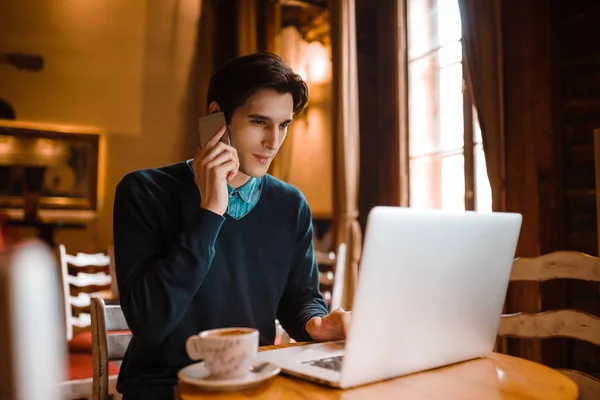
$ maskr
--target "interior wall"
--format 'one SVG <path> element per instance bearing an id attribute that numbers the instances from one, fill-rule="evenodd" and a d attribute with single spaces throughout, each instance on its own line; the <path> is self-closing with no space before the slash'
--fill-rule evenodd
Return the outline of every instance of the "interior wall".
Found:
<path id="1" fill-rule="evenodd" d="M 25 0 L 1 2 L 0 7 L 0 48 L 4 52 L 15 52 L 39 54 L 44 57 L 44 69 L 38 73 L 28 73 L 3 65 L 0 70 L 0 98 L 7 98 L 14 107 L 21 119 L 81 125 L 102 126 L 113 132 L 132 134 L 140 134 L 141 125 L 144 48 L 148 7 L 145 1 L 107 1 L 97 2 L 66 0 Z"/>
<path id="2" fill-rule="evenodd" d="M 287 27 L 282 29 L 278 38 L 280 44 L 277 53 L 308 83 L 310 95 L 309 102 L 304 111 L 296 117 L 289 130 L 286 142 L 278 155 L 278 167 L 274 173 L 277 177 L 286 181 L 298 188 L 306 197 L 315 219 L 332 219 L 333 210 L 333 158 L 332 109 L 331 50 L 320 43 L 304 41 L 295 27 Z"/>
<path id="3" fill-rule="evenodd" d="M 90 221 L 85 231 L 59 231 L 56 235 L 57 242 L 66 244 L 70 251 L 95 251 L 105 249 L 112 240 L 112 207 L 115 187 L 125 174 L 136 169 L 166 165 L 194 155 L 196 143 L 195 120 L 201 113 L 197 106 L 199 95 L 196 91 L 197 76 L 201 62 L 194 57 L 201 0 L 163 0 L 159 2 L 144 0 L 90 2 L 73 0 L 0 2 L 0 48 L 10 51 L 39 53 L 45 58 L 45 70 L 37 74 L 21 72 L 7 66 L 0 66 L 0 96 L 14 105 L 18 119 L 95 126 L 107 130 L 105 192 L 97 217 Z"/>

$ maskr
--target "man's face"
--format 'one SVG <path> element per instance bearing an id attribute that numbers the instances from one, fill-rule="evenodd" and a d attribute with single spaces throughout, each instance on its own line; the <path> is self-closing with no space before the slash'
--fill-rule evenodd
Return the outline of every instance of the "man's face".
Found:
<path id="1" fill-rule="evenodd" d="M 288 125 L 292 122 L 293 100 L 291 93 L 282 94 L 272 89 L 261 89 L 255 93 L 241 106 L 234 111 L 229 125 L 230 143 L 237 151 L 240 163 L 240 172 L 252 177 L 260 177 L 266 174 L 272 161 L 286 137 Z"/>

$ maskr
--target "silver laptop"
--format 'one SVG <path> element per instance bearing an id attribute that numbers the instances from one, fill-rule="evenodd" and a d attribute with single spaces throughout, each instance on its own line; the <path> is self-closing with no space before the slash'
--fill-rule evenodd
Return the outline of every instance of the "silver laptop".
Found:
<path id="1" fill-rule="evenodd" d="M 483 356 L 493 350 L 522 221 L 521 214 L 505 213 L 451 212 L 434 210 L 422 211 L 407 208 L 375 207 L 369 215 L 354 302 L 351 327 L 346 341 L 321 343 L 262 352 L 257 357 L 281 366 L 282 372 L 334 387 L 347 388 L 443 366 Z"/>

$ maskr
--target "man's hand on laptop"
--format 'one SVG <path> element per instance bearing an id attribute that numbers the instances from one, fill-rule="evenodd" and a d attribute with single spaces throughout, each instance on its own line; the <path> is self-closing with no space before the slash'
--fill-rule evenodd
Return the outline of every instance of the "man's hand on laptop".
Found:
<path id="1" fill-rule="evenodd" d="M 351 318 L 351 312 L 347 312 L 340 308 L 323 317 L 314 317 L 310 319 L 306 325 L 306 332 L 316 341 L 329 341 L 345 339 L 350 326 Z"/>

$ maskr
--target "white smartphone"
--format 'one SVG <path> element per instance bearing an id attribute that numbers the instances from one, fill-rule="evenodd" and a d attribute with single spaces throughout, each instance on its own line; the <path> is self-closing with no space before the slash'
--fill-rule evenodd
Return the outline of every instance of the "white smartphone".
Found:
<path id="1" fill-rule="evenodd" d="M 214 136 L 221 126 L 227 123 L 226 122 L 223 112 L 216 112 L 200 118 L 199 121 L 199 132 L 200 144 L 203 148 L 209 140 Z M 230 144 L 228 131 L 226 131 L 220 141 L 224 142 L 226 144 Z"/>

